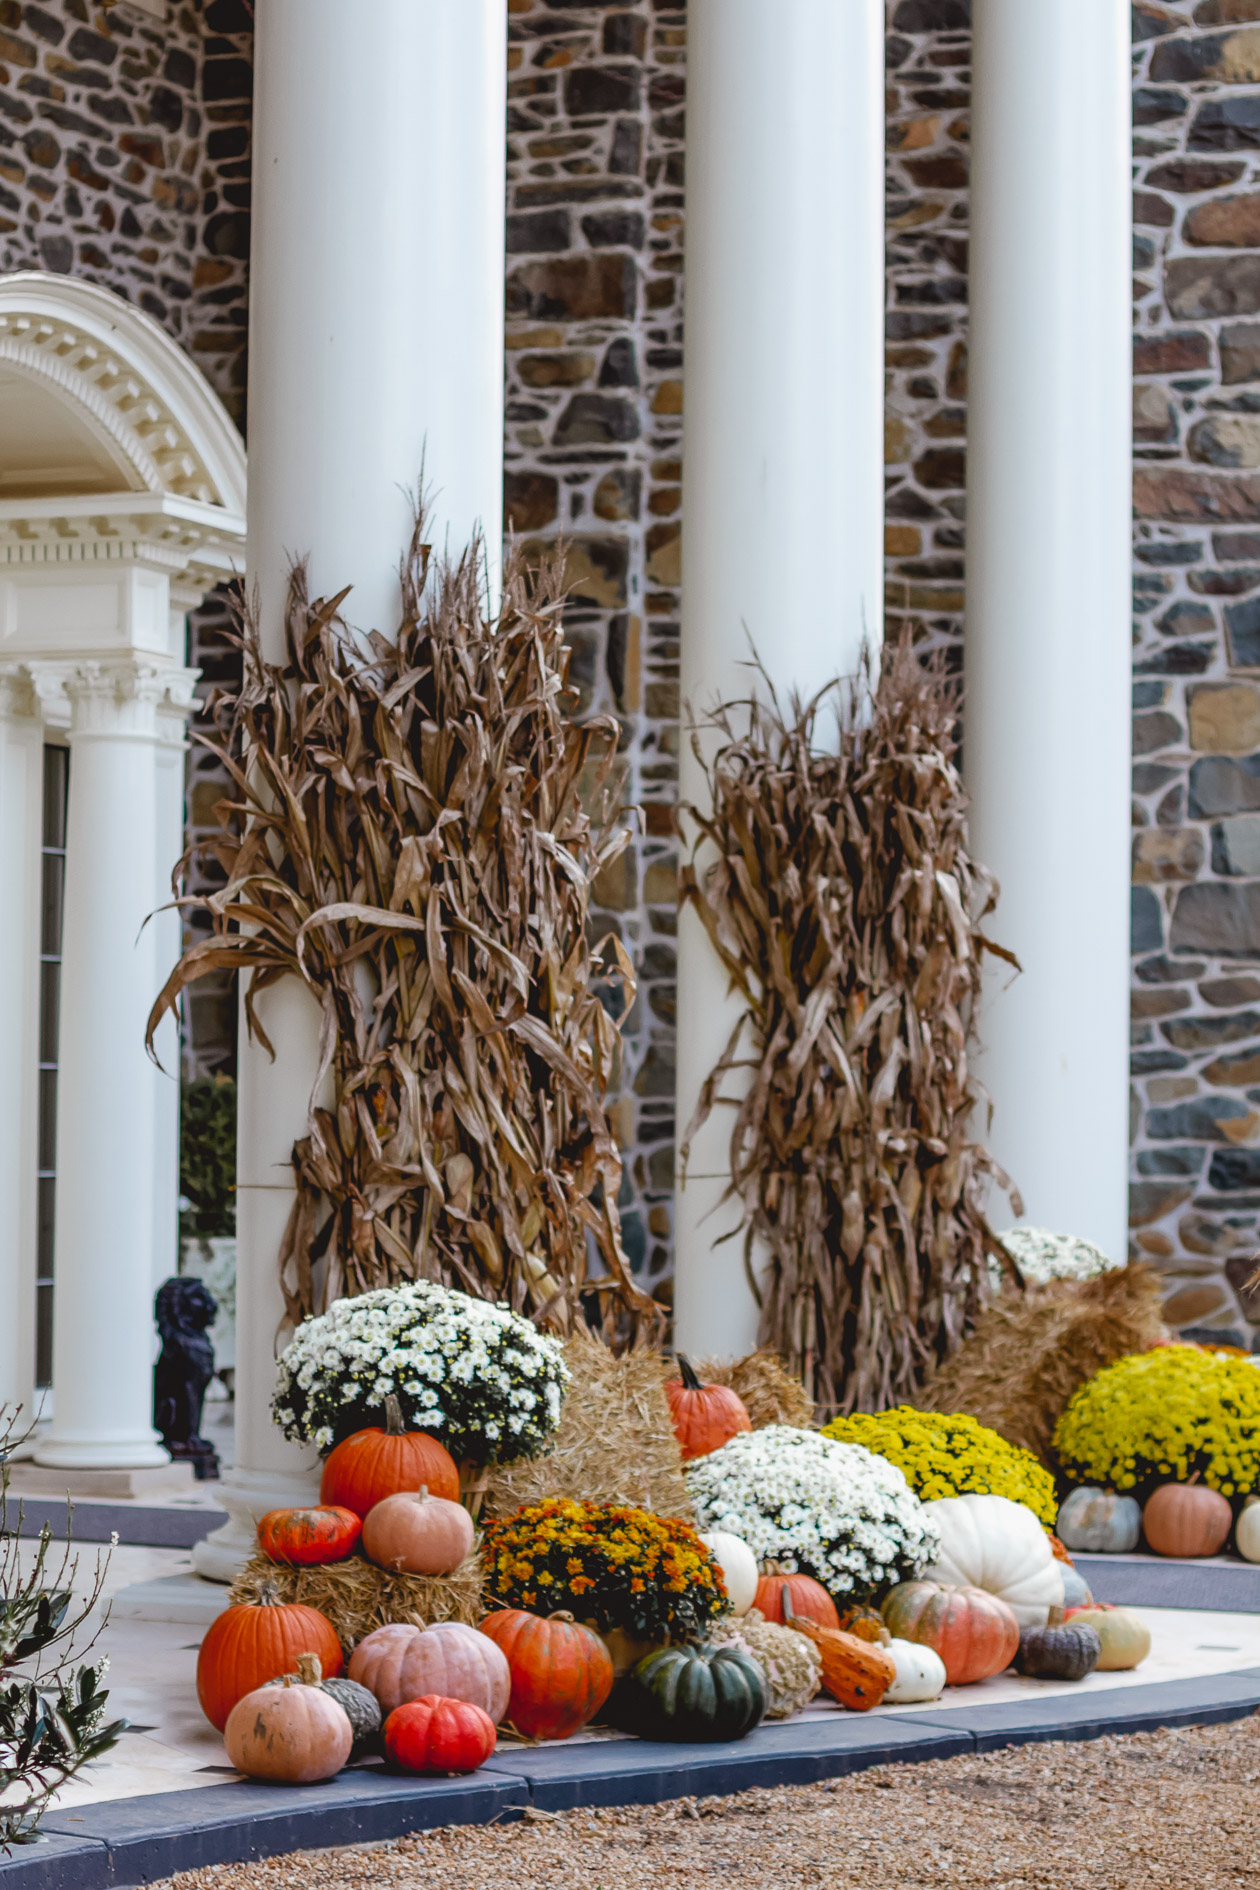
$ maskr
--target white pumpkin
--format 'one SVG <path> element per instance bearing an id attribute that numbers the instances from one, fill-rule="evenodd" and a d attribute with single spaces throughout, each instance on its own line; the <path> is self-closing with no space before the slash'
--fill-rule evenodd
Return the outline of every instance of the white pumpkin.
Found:
<path id="1" fill-rule="evenodd" d="M 1247 1499 L 1235 1525 L 1235 1545 L 1239 1554 L 1251 1563 L 1260 1562 L 1260 1499 L 1252 1496 Z"/>
<path id="2" fill-rule="evenodd" d="M 935 1650 L 925 1645 L 892 1637 L 885 1649 L 896 1664 L 896 1677 L 883 1695 L 882 1704 L 906 1704 L 934 1700 L 941 1694 L 946 1684 L 946 1670 L 943 1660 Z"/>
<path id="3" fill-rule="evenodd" d="M 997 1495 L 970 1494 L 930 1501 L 923 1506 L 941 1530 L 942 1550 L 938 1563 L 926 1571 L 925 1579 L 952 1585 L 974 1585 L 999 1597 L 1012 1609 L 1021 1628 L 1046 1625 L 1049 1609 L 1064 1607 L 1064 1582 L 1045 1530 L 1029 1507 Z"/>
<path id="4" fill-rule="evenodd" d="M 743 1540 L 727 1532 L 715 1531 L 700 1535 L 700 1539 L 720 1566 L 733 1611 L 738 1616 L 745 1615 L 753 1605 L 758 1584 L 758 1567 L 752 1552 Z"/>

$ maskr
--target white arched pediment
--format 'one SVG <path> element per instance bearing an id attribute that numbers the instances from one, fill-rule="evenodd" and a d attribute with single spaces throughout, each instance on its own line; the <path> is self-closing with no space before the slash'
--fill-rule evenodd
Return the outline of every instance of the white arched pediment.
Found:
<path id="1" fill-rule="evenodd" d="M 0 278 L 0 501 L 65 496 L 77 470 L 90 490 L 174 495 L 243 516 L 245 503 L 245 456 L 237 430 L 199 370 L 154 321 L 108 290 L 73 278 L 26 271 Z M 41 460 L 41 429 L 47 428 L 49 453 Z M 8 423 L 5 408 L 11 404 L 21 423 Z"/>

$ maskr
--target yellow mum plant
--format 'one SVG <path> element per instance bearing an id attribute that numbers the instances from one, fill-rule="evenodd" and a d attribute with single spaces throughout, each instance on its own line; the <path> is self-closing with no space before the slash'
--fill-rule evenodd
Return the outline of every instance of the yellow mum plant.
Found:
<path id="1" fill-rule="evenodd" d="M 862 1446 L 898 1466 L 921 1501 L 972 1493 L 1000 1495 L 1027 1505 L 1047 1527 L 1053 1524 L 1057 1510 L 1054 1480 L 1031 1452 L 1007 1441 L 996 1432 L 968 1415 L 924 1412 L 902 1405 L 878 1414 L 859 1414 L 837 1418 L 825 1427 L 822 1435 Z"/>
<path id="2" fill-rule="evenodd" d="M 1053 1443 L 1068 1479 L 1142 1494 L 1163 1481 L 1187 1481 L 1192 1475 L 1229 1498 L 1260 1490 L 1260 1368 L 1246 1358 L 1213 1353 L 1190 1346 L 1169 1346 L 1125 1357 L 1099 1372 L 1077 1391 L 1056 1426 Z"/>

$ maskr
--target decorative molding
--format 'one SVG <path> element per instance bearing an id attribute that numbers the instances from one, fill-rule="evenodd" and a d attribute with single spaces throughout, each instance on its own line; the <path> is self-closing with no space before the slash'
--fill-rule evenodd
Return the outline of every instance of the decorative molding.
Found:
<path id="1" fill-rule="evenodd" d="M 81 416 L 137 490 L 176 495 L 243 516 L 245 499 L 245 449 L 228 415 L 200 371 L 154 321 L 108 290 L 80 280 L 31 270 L 0 277 L 0 361 L 47 387 Z"/>
<path id="2" fill-rule="evenodd" d="M 194 690 L 201 673 L 199 669 L 159 665 L 122 657 L 115 660 L 67 661 L 33 661 L 0 666 L 0 715 L 37 720 L 47 728 L 98 737 L 133 739 L 146 736 L 166 746 L 183 746 L 183 726 L 194 705 Z"/>

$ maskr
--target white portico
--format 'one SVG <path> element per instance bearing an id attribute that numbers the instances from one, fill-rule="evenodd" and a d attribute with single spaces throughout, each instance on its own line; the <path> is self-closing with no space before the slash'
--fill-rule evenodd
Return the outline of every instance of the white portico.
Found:
<path id="1" fill-rule="evenodd" d="M 0 279 L 0 876 L 7 916 L 0 934 L 0 1292 L 12 1314 L 0 1326 L 0 1399 L 37 1410 L 51 1377 L 53 1417 L 38 1439 L 36 1460 L 61 1472 L 163 1470 L 169 1461 L 151 1426 L 152 1298 L 155 1284 L 177 1269 L 178 1042 L 169 1023 L 161 1046 L 163 1074 L 144 1055 L 146 1011 L 179 947 L 178 915 L 147 919 L 169 895 L 171 871 L 182 848 L 184 726 L 196 675 L 185 667 L 186 613 L 243 562 L 245 470 L 241 439 L 201 373 L 151 320 L 108 291 L 76 280 L 25 272 Z"/>

